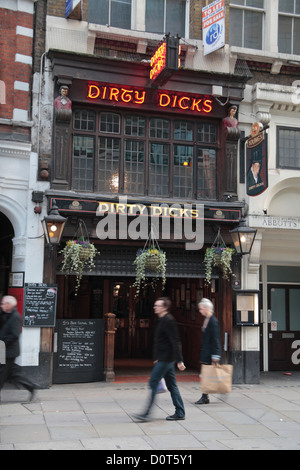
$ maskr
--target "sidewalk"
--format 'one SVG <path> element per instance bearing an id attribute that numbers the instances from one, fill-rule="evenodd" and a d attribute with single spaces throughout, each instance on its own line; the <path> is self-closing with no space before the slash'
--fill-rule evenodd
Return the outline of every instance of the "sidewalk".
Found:
<path id="1" fill-rule="evenodd" d="M 278 373 L 261 373 L 261 383 L 257 385 L 234 385 L 231 393 L 227 395 L 215 395 L 210 397 L 211 401 L 209 405 L 197 406 L 193 404 L 200 396 L 199 384 L 186 375 L 186 380 L 177 381 L 186 407 L 186 421 L 169 422 L 164 418 L 174 412 L 169 393 L 158 394 L 152 421 L 145 423 L 134 422 L 131 417 L 132 413 L 142 411 L 148 394 L 148 387 L 146 382 L 129 382 L 55 385 L 47 390 L 39 390 L 34 403 L 24 403 L 28 398 L 28 392 L 8 386 L 1 391 L 0 418 L 0 450 L 105 450 L 110 452 L 124 450 L 169 450 L 187 453 L 192 450 L 263 450 L 300 450 L 300 372 L 293 372 L 291 376 Z"/>

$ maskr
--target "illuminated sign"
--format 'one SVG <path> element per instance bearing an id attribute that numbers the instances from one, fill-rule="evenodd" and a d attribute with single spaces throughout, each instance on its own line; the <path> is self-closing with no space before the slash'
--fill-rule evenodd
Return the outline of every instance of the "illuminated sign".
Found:
<path id="1" fill-rule="evenodd" d="M 150 78 L 151 80 L 155 80 L 161 72 L 162 72 L 166 65 L 166 55 L 167 49 L 165 41 L 156 51 L 154 55 L 152 56 L 150 64 L 151 68 L 150 73 Z"/>
<path id="2" fill-rule="evenodd" d="M 180 66 L 179 51 L 179 37 L 172 37 L 168 35 L 166 38 L 165 42 L 162 43 L 155 52 L 151 59 L 150 64 L 151 68 L 150 73 L 150 78 L 153 83 L 161 85 L 167 81 Z"/>
<path id="3" fill-rule="evenodd" d="M 139 90 L 122 86 L 103 84 L 88 84 L 87 97 L 90 100 L 95 101 L 125 104 L 129 104 L 140 107 L 144 105 L 154 104 L 158 107 L 164 109 L 174 109 L 208 114 L 212 112 L 214 103 L 212 99 L 203 95 L 198 95 L 182 94 L 174 92 L 161 91 L 153 92 L 153 90 Z"/>

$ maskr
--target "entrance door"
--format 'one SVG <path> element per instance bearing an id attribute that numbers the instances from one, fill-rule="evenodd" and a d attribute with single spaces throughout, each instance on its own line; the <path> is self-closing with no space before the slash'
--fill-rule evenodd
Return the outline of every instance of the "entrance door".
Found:
<path id="1" fill-rule="evenodd" d="M 131 279 L 123 279 L 118 281 L 111 281 L 110 286 L 111 291 L 110 296 L 112 300 L 111 310 L 116 316 L 116 323 L 117 329 L 115 339 L 115 358 L 151 358 L 152 352 L 152 346 L 154 319 L 153 306 L 156 296 L 151 286 L 146 287 L 140 297 L 136 300 L 134 295 L 135 291 L 131 286 L 135 280 Z"/>
<path id="2" fill-rule="evenodd" d="M 300 370 L 300 353 L 296 353 L 300 348 L 300 286 L 288 286 L 270 285 L 268 288 L 268 307 L 271 311 L 271 317 L 268 326 L 269 364 L 269 370 Z"/>

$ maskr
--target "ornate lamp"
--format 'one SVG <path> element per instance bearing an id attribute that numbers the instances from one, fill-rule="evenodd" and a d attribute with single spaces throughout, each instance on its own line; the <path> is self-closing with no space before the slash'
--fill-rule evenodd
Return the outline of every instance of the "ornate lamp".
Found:
<path id="1" fill-rule="evenodd" d="M 248 254 L 250 254 L 257 231 L 258 230 L 248 227 L 245 219 L 241 219 L 238 227 L 230 231 L 231 236 L 233 241 L 236 252 L 242 256 Z"/>
<path id="2" fill-rule="evenodd" d="M 41 221 L 43 228 L 46 241 L 49 248 L 52 248 L 60 243 L 64 227 L 67 219 L 59 214 L 58 208 L 54 199 L 53 201 L 53 205 L 48 215 Z"/>

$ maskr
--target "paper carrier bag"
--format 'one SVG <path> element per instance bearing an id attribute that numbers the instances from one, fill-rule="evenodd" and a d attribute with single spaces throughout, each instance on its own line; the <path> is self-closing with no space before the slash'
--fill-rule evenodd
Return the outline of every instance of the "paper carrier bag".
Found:
<path id="1" fill-rule="evenodd" d="M 211 365 L 204 365 L 204 363 L 201 367 L 201 389 L 202 393 L 206 394 L 213 393 L 223 394 L 231 392 L 232 386 L 232 380 L 233 366 L 228 364 L 220 365 L 221 364 Z"/>

